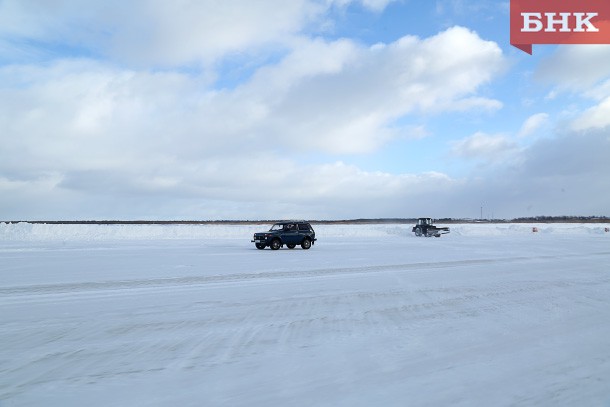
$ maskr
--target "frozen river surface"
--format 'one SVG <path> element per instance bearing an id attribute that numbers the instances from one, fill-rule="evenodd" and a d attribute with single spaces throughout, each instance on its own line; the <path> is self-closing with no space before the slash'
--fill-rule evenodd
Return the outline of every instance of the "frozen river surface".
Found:
<path id="1" fill-rule="evenodd" d="M 540 232 L 532 234 L 532 225 L 451 225 L 452 233 L 439 239 L 413 237 L 407 225 L 316 226 L 319 240 L 311 250 L 257 251 L 249 239 L 256 226 L 105 226 L 0 224 L 0 407 L 27 406 L 565 406 L 610 406 L 610 234 L 603 230 L 609 225 L 536 225 Z"/>

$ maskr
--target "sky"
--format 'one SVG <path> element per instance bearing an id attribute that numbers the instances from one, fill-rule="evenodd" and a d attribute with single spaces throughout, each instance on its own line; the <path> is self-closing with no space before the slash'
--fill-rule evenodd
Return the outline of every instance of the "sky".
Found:
<path id="1" fill-rule="evenodd" d="M 509 2 L 485 0 L 258 0 L 93 1 L 71 0 L 0 0 L 0 220 L 98 220 L 335 219 L 412 217 L 509 219 L 530 216 L 610 216 L 610 45 L 535 45 L 531 56 L 509 44 Z"/>

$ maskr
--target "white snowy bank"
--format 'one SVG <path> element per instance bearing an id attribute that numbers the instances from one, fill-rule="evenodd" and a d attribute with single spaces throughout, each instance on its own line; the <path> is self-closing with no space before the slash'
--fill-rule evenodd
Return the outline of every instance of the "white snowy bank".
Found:
<path id="1" fill-rule="evenodd" d="M 128 225 L 124 224 L 105 225 L 93 224 L 33 224 L 23 222 L 19 223 L 0 223 L 0 241 L 70 241 L 137 240 L 206 239 L 248 238 L 255 232 L 267 230 L 271 224 L 239 225 L 197 225 L 177 224 L 173 225 L 145 224 Z M 587 234 L 604 234 L 610 224 L 582 224 L 570 223 L 562 224 L 522 223 L 516 224 L 450 224 L 451 235 L 468 236 L 496 236 L 532 234 L 535 227 L 540 234 L 559 234 L 564 235 Z M 314 224 L 314 228 L 320 237 L 375 237 L 412 236 L 411 225 L 401 224 L 342 224 L 338 225 Z"/>

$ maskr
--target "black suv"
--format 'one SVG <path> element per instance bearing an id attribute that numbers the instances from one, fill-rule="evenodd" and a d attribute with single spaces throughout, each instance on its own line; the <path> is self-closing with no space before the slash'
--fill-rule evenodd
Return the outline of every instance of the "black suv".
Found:
<path id="1" fill-rule="evenodd" d="M 307 250 L 313 245 L 316 240 L 314 231 L 309 222 L 303 221 L 284 221 L 275 223 L 268 232 L 255 233 L 252 242 L 254 242 L 257 249 L 261 250 L 268 246 L 273 250 L 277 250 L 285 245 L 290 249 L 294 249 L 298 243 L 303 249 Z"/>

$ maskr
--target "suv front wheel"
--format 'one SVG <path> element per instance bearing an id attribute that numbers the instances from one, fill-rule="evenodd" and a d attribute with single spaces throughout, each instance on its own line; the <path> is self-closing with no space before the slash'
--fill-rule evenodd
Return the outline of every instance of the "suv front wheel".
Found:
<path id="1" fill-rule="evenodd" d="M 276 250 L 280 249 L 281 245 L 281 243 L 279 239 L 274 239 L 271 243 L 270 247 L 271 247 L 272 250 Z"/>

